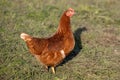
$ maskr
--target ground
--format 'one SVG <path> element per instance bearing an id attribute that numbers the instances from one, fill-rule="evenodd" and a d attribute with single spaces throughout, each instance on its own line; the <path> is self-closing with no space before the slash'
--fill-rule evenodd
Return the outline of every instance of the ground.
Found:
<path id="1" fill-rule="evenodd" d="M 118 0 L 62 0 L 32 0 L 34 1 L 26 0 L 1 0 L 0 3 L 0 80 L 119 80 L 120 78 L 120 22 L 120 1 Z M 74 49 L 69 56 L 65 59 L 63 63 L 56 68 L 56 74 L 51 74 L 51 70 L 47 73 L 42 66 L 30 53 L 25 43 L 21 38 L 20 40 L 20 34 L 23 32 L 27 33 L 33 36 L 40 37 L 46 37 L 50 36 L 55 33 L 56 29 L 57 29 L 60 17 L 63 11 L 64 11 L 70 7 L 74 9 L 75 9 L 76 13 L 71 19 L 71 27 L 75 37 L 76 44 Z"/>

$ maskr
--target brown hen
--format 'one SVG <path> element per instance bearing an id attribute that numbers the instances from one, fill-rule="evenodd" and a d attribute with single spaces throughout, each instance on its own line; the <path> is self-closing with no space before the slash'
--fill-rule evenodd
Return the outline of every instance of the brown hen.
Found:
<path id="1" fill-rule="evenodd" d="M 55 69 L 54 68 L 63 61 L 66 56 L 73 50 L 75 43 L 73 34 L 71 30 L 70 20 L 70 16 L 71 18 L 74 14 L 74 10 L 71 8 L 69 8 L 69 9 L 65 11 L 61 17 L 60 22 L 58 26 L 58 28 L 56 32 L 52 37 L 46 38 L 39 38 L 33 37 L 25 33 L 22 33 L 20 36 L 26 43 L 30 51 L 47 69 L 49 65 L 52 69 L 52 72 L 55 73 Z"/>

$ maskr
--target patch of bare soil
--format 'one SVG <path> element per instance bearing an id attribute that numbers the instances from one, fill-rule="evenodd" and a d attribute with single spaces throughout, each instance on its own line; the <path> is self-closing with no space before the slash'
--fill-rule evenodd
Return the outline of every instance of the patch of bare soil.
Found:
<path id="1" fill-rule="evenodd" d="M 99 40 L 99 42 L 101 45 L 108 46 L 119 46 L 120 44 L 120 35 L 119 37 L 116 33 L 116 29 L 112 28 L 106 28 L 108 29 L 104 29 L 102 34 Z"/>
<path id="2" fill-rule="evenodd" d="M 112 46 L 114 50 L 113 52 L 116 54 L 120 54 L 120 35 L 119 34 L 115 34 L 119 31 L 117 29 L 113 28 L 108 28 L 103 30 L 103 36 L 102 34 L 99 40 L 99 44 L 103 46 L 108 47 Z"/>

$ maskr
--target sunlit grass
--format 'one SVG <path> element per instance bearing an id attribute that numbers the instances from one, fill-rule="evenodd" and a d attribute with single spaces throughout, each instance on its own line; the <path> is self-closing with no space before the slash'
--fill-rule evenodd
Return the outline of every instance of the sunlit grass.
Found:
<path id="1" fill-rule="evenodd" d="M 118 0 L 69 0 L 71 1 L 65 0 L 55 0 L 35 0 L 31 1 L 27 0 L 1 0 L 0 3 L 0 80 L 119 80 L 120 68 L 120 63 L 119 65 L 120 57 L 120 14 L 119 7 L 120 1 Z M 56 70 L 57 74 L 52 74 L 50 69 L 50 71 L 49 72 L 45 72 L 44 68 L 42 66 L 30 53 L 24 41 L 20 39 L 19 35 L 23 32 L 27 33 L 33 36 L 42 37 L 48 37 L 55 33 L 56 30 L 59 22 L 60 17 L 63 11 L 65 11 L 65 10 L 70 7 L 75 8 L 76 14 L 72 17 L 71 21 L 72 29 L 73 33 L 77 33 L 75 32 L 80 28 L 82 32 L 77 32 L 79 33 L 75 34 L 76 40 L 76 44 L 75 48 L 73 52 L 78 52 L 78 54 L 70 60 L 64 64 L 57 67 Z M 83 28 L 87 29 L 82 31 L 82 30 Z"/>

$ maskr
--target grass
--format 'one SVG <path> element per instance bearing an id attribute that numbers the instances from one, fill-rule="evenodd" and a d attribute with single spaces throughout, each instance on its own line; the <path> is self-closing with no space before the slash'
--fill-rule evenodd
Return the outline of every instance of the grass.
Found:
<path id="1" fill-rule="evenodd" d="M 57 1 L 51 0 L 35 0 L 31 1 L 27 0 L 1 0 L 0 3 L 0 80 L 119 80 L 120 78 L 119 73 L 120 75 L 120 14 L 119 7 L 120 1 L 118 0 L 74 0 L 69 0 L 71 1 L 65 0 L 55 0 Z M 23 40 L 21 40 L 19 36 L 21 32 L 25 32 L 31 35 L 38 37 L 47 37 L 51 35 L 56 31 L 59 21 L 61 15 L 63 11 L 67 9 L 67 8 L 71 7 L 75 9 L 76 13 L 76 14 L 72 19 L 72 30 L 74 34 L 76 41 L 76 45 L 74 50 L 72 51 L 70 56 L 66 60 L 63 64 L 57 67 L 57 72 L 55 75 L 50 72 L 45 72 L 41 65 L 37 61 L 30 53 Z"/>

